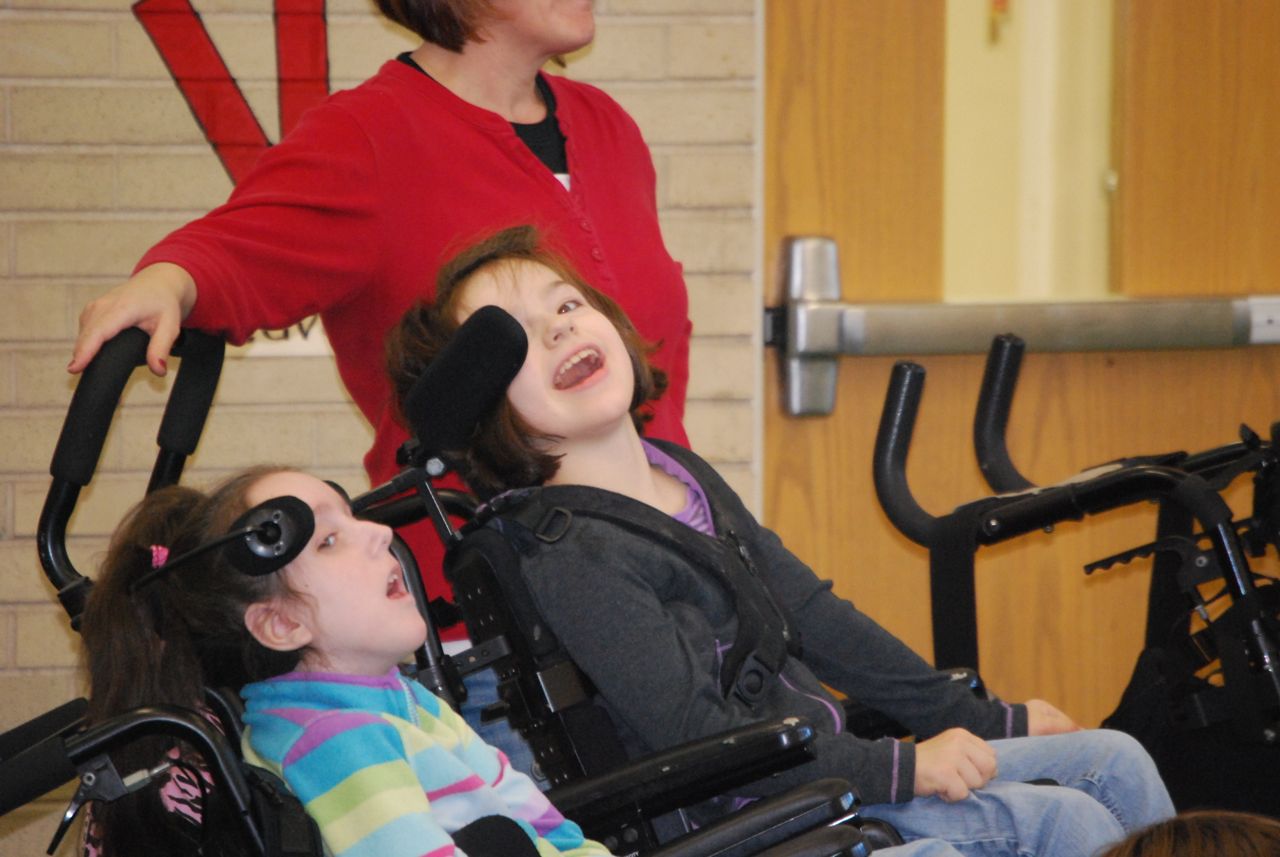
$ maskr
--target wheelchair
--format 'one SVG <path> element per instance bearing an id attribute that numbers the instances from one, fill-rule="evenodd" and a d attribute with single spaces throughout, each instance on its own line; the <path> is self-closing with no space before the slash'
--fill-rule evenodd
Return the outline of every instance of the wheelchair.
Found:
<path id="1" fill-rule="evenodd" d="M 1014 334 L 1003 334 L 991 341 L 975 413 L 972 438 L 981 472 L 994 493 L 935 516 L 921 508 L 905 479 L 906 461 L 926 373 L 922 366 L 904 360 L 893 367 L 875 445 L 874 481 L 878 499 L 888 518 L 905 536 L 929 550 L 935 664 L 978 664 L 974 557 L 978 548 L 1134 503 L 1157 503 L 1156 540 L 1085 565 L 1087 575 L 1145 557 L 1153 557 L 1144 650 L 1117 710 L 1102 724 L 1136 736 L 1153 756 L 1178 809 L 1213 807 L 1280 815 L 1280 796 L 1273 784 L 1280 757 L 1280 585 L 1250 568 L 1248 559 L 1280 544 L 1280 422 L 1272 426 L 1268 440 L 1242 425 L 1240 441 L 1192 454 L 1180 451 L 1122 459 L 1096 467 L 1054 485 L 1036 486 L 1017 469 L 1008 453 L 1005 435 L 1025 343 Z M 1253 508 L 1245 518 L 1236 521 L 1220 492 L 1246 473 L 1253 479 Z M 1203 627 L 1193 631 L 1193 616 Z"/>
<path id="2" fill-rule="evenodd" d="M 867 833 L 845 822 L 856 815 L 856 797 L 846 782 L 832 779 L 754 803 L 713 825 L 659 843 L 651 819 L 807 759 L 813 731 L 806 723 L 790 718 L 711 738 L 646 758 L 581 766 L 576 775 L 556 776 L 560 786 L 548 795 L 563 813 L 619 854 L 650 854 L 662 857 L 790 857 L 860 857 L 880 843 L 895 841 L 892 830 Z M 239 756 L 239 699 L 223 690 L 209 689 L 205 705 L 216 714 L 223 732 L 195 709 L 155 706 L 130 711 L 86 728 L 83 721 L 84 700 L 75 700 L 0 736 L 0 815 L 70 781 L 80 782 L 50 848 L 51 853 L 85 802 L 113 800 L 147 785 L 163 770 L 119 771 L 111 754 L 143 736 L 162 735 L 191 748 L 203 762 L 217 790 L 232 808 L 247 854 L 284 857 L 322 853 L 314 826 L 275 777 L 249 765 Z M 90 482 L 127 379 L 144 361 L 147 334 L 131 328 L 105 344 L 78 384 L 50 465 L 52 480 L 39 521 L 37 541 L 41 564 L 76 630 L 92 581 L 76 570 L 66 550 L 67 526 L 81 490 Z M 215 392 L 223 358 L 222 339 L 186 329 L 173 350 L 180 363 L 157 434 L 158 453 L 146 491 L 179 482 L 186 459 L 195 451 Z M 393 549 L 406 569 L 406 581 L 428 620 L 427 640 L 404 670 L 450 703 L 458 698 L 458 672 L 442 652 L 413 558 L 399 540 Z M 465 508 L 464 498 L 436 492 L 427 477 L 415 489 L 414 510 L 398 499 L 398 514 L 412 520 L 425 515 L 447 523 L 441 533 L 450 539 L 446 507 Z M 602 755 L 587 742 L 558 738 L 576 759 Z M 561 706 L 541 729 L 550 734 L 569 720 Z M 532 681 L 554 686 L 553 676 L 569 674 L 566 668 L 534 673 Z M 352 508 L 371 506 L 355 496 Z M 491 853 L 508 852 L 510 840 Z M 386 505 L 373 507 L 386 516 Z"/>

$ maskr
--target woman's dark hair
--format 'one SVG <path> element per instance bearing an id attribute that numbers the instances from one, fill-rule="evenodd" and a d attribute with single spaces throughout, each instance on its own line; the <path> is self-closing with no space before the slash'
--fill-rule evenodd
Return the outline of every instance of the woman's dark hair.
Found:
<path id="1" fill-rule="evenodd" d="M 87 602 L 80 633 L 90 689 L 87 719 L 91 725 L 142 705 L 167 704 L 202 708 L 205 686 L 239 689 L 245 684 L 291 671 L 297 664 L 302 652 L 278 652 L 265 648 L 252 637 L 243 621 L 248 605 L 289 592 L 282 574 L 251 577 L 236 571 L 217 549 L 197 557 L 133 590 L 133 583 L 152 569 L 152 545 L 163 546 L 173 558 L 227 532 L 249 505 L 246 496 L 253 483 L 283 468 L 260 467 L 241 473 L 207 494 L 181 485 L 155 490 L 132 509 L 115 532 Z M 146 789 L 94 808 L 93 823 L 102 838 L 103 853 L 112 857 L 134 854 L 192 853 L 190 834 L 183 835 L 153 789 Z M 202 806 L 204 854 L 238 852 L 238 826 L 220 815 L 227 810 L 216 805 Z M 122 773 L 152 767 L 174 747 L 170 740 L 158 737 L 137 741 L 112 756 Z M 190 750 L 179 747 L 179 760 L 191 761 Z"/>
<path id="2" fill-rule="evenodd" d="M 1221 810 L 1202 810 L 1185 813 L 1138 830 L 1102 853 L 1099 857 L 1280 857 L 1280 820 L 1250 813 Z"/>
<path id="3" fill-rule="evenodd" d="M 455 52 L 461 52 L 466 42 L 477 38 L 482 22 L 494 14 L 491 0 L 377 0 L 379 11 L 389 20 L 412 31 L 426 41 Z"/>
<path id="4" fill-rule="evenodd" d="M 531 226 L 516 226 L 499 232 L 459 252 L 439 270 L 433 303 L 418 302 L 388 334 L 386 352 L 397 419 L 408 428 L 402 405 L 415 382 L 446 346 L 460 325 L 459 300 L 465 284 L 478 273 L 523 262 L 543 265 L 580 290 L 587 303 L 607 317 L 619 333 L 633 365 L 634 388 L 630 411 L 638 431 L 652 417 L 645 406 L 660 397 L 667 385 L 666 373 L 649 363 L 648 354 L 654 349 L 641 338 L 624 311 L 610 298 L 588 284 L 564 257 L 546 248 L 537 230 Z M 505 397 L 492 414 L 476 425 L 467 450 L 446 450 L 471 488 L 486 497 L 508 489 L 542 484 L 557 472 L 559 457 L 541 449 L 550 438 L 537 434 L 515 411 Z"/>

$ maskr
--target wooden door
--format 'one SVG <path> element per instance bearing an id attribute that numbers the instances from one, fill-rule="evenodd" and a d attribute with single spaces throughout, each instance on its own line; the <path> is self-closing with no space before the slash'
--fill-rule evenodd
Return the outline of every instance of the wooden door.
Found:
<path id="1" fill-rule="evenodd" d="M 830 234 L 839 244 L 845 301 L 936 300 L 941 297 L 943 92 L 945 4 L 866 0 L 769 0 L 766 6 L 765 234 L 768 271 L 775 270 L 780 242 L 786 234 Z M 980 659 L 987 682 L 1005 698 L 1047 697 L 1090 726 L 1114 709 L 1142 643 L 1149 564 L 1140 563 L 1085 577 L 1083 564 L 1153 538 L 1154 508 L 1134 506 L 978 552 L 977 562 Z M 1008 432 L 1012 458 L 1031 480 L 1049 484 L 1096 463 L 1134 454 L 1202 449 L 1234 441 L 1241 421 L 1263 432 L 1280 414 L 1280 355 L 1273 348 L 1145 353 L 1038 354 L 1030 342 Z M 871 483 L 870 455 L 893 358 L 842 358 L 835 414 L 826 418 L 789 418 L 783 415 L 775 354 L 766 354 L 765 518 L 791 548 L 845 595 L 928 658 L 931 654 L 927 552 L 896 533 L 878 508 Z M 971 426 L 983 356 L 916 357 L 929 371 L 907 472 L 916 498 L 935 515 L 987 493 L 972 453 Z M 1155 113 L 1215 110 L 1207 96 L 1164 89 L 1156 101 L 1133 94 L 1133 84 L 1120 79 L 1116 91 L 1125 113 L 1116 145 L 1121 194 L 1142 187 L 1143 159 L 1124 156 Z M 1136 265 L 1155 265 L 1168 242 L 1159 238 L 1168 223 L 1123 219 L 1116 234 L 1117 288 L 1125 291 Z M 1130 46 L 1123 69 L 1144 68 L 1143 41 L 1128 32 L 1165 4 L 1135 0 L 1119 5 L 1117 42 Z M 1189 209 L 1211 204 L 1200 192 L 1216 193 L 1214 180 L 1182 172 L 1184 192 L 1162 204 Z M 1211 15 L 1214 39 L 1246 38 L 1243 32 L 1266 22 L 1220 11 Z M 1222 74 L 1247 91 L 1263 86 L 1280 93 L 1273 72 L 1252 66 L 1256 74 Z M 1239 248 L 1202 241 L 1198 249 L 1229 273 L 1236 261 L 1220 257 Z M 1250 148 L 1273 138 L 1253 134 L 1218 134 L 1216 145 Z M 1257 281 L 1226 273 L 1215 292 L 1257 290 Z M 1261 223 L 1232 219 L 1237 229 L 1267 237 L 1280 219 Z M 1257 11 L 1258 5 L 1196 0 L 1183 5 Z M 1204 39 L 1187 21 L 1167 33 L 1170 39 Z M 1185 279 L 1168 281 L 1167 295 L 1197 291 Z M 766 304 L 780 302 L 776 275 L 766 283 Z M 1147 279 L 1131 291 L 1148 296 L 1160 290 Z M 1233 149 L 1215 156 L 1226 161 L 1243 157 Z"/>

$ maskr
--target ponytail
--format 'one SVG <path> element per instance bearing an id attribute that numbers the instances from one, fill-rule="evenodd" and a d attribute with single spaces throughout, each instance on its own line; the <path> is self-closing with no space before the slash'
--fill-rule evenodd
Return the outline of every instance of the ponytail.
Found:
<path id="1" fill-rule="evenodd" d="M 234 477 L 209 494 L 180 485 L 154 490 L 129 512 L 115 532 L 87 602 L 81 629 L 83 657 L 89 683 L 88 723 L 94 724 L 143 705 L 167 704 L 203 709 L 204 687 L 226 687 L 238 692 L 244 685 L 292 670 L 302 653 L 272 651 L 260 645 L 246 629 L 243 616 L 248 605 L 288 592 L 281 574 L 252 578 L 234 570 L 217 549 L 135 587 L 138 581 L 164 562 L 164 554 L 174 558 L 224 533 L 248 507 L 247 492 L 256 481 L 280 468 L 256 468 Z M 236 827 L 224 819 L 225 807 L 202 801 L 200 837 L 193 846 L 191 830 L 178 826 L 151 788 L 94 808 L 93 826 L 102 838 L 102 854 L 114 857 L 131 854 L 191 854 L 198 845 L 208 854 L 236 853 Z M 140 739 L 112 756 L 121 773 L 153 766 L 174 748 L 173 742 L 162 737 Z M 178 746 L 179 761 L 187 760 L 188 749 Z"/>

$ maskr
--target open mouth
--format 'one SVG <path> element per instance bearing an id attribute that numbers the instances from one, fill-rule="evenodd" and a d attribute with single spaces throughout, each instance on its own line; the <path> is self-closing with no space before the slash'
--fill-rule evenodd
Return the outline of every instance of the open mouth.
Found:
<path id="1" fill-rule="evenodd" d="M 603 355 L 593 346 L 588 346 L 583 348 L 564 361 L 557 370 L 552 385 L 558 390 L 564 390 L 569 389 L 580 384 L 600 369 L 604 364 Z"/>
<path id="2" fill-rule="evenodd" d="M 388 579 L 386 591 L 386 597 L 393 599 L 408 595 L 404 582 L 402 573 L 398 568 Z"/>

